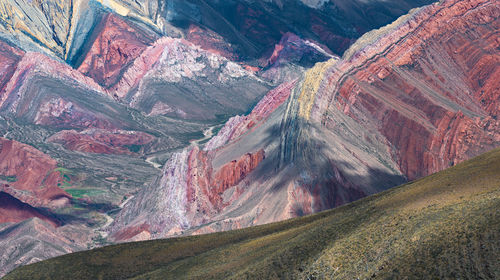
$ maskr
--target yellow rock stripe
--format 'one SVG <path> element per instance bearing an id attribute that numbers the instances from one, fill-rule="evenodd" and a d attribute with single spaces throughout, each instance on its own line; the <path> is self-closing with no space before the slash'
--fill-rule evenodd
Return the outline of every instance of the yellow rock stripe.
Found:
<path id="1" fill-rule="evenodd" d="M 299 109 L 298 116 L 308 120 L 310 117 L 311 110 L 314 103 L 315 96 L 320 86 L 324 76 L 325 71 L 337 60 L 331 59 L 325 62 L 318 63 L 312 68 L 305 73 L 305 80 L 304 80 L 301 93 L 298 99 L 299 105 Z"/>

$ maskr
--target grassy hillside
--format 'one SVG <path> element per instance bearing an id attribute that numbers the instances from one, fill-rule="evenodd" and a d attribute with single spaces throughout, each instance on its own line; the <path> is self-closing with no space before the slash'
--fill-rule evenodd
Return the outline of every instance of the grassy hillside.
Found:
<path id="1" fill-rule="evenodd" d="M 298 278 L 303 279 L 447 279 L 500 279 L 500 148 L 444 171 L 339 208 L 314 215 L 247 229 L 200 236 L 115 245 L 86 252 L 75 253 L 20 268 L 8 275 L 5 279 L 195 279 L 223 278 L 244 279 Z"/>

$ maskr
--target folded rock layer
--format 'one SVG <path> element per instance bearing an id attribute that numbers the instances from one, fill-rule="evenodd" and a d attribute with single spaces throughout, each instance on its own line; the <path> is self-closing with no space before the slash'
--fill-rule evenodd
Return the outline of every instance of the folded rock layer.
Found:
<path id="1" fill-rule="evenodd" d="M 500 145 L 500 108 L 498 35 L 500 9 L 495 0 L 447 0 L 415 10 L 386 27 L 365 34 L 340 58 L 333 58 L 310 69 L 297 81 L 286 83 L 267 94 L 248 116 L 238 116 L 230 119 L 215 137 L 205 145 L 205 152 L 190 147 L 167 166 L 175 166 L 175 173 L 165 168 L 162 177 L 143 191 L 120 212 L 112 227 L 112 232 L 144 224 L 148 224 L 148 238 L 166 237 L 175 234 L 192 234 L 239 228 L 298 216 L 334 207 L 446 168 Z M 168 200 L 139 207 L 140 202 L 163 193 L 175 193 L 181 197 L 176 199 L 174 220 Z M 255 162 L 256 167 L 241 168 L 240 163 L 261 150 L 266 157 Z M 197 212 L 192 212 L 192 205 L 202 205 Z M 212 175 L 214 171 L 218 179 L 214 181 Z"/>

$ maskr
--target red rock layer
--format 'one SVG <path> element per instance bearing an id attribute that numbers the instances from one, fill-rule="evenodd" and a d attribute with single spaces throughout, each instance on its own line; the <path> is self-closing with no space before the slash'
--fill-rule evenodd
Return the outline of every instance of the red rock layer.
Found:
<path id="1" fill-rule="evenodd" d="M 16 141 L 0 138 L 0 174 L 4 176 L 15 178 L 15 182 L 5 182 L 1 190 L 10 194 L 29 204 L 36 206 L 50 206 L 51 201 L 62 199 L 68 199 L 72 197 L 57 186 L 63 182 L 59 172 L 54 171 L 57 167 L 57 162 L 47 155 L 28 145 L 23 144 Z"/>
<path id="2" fill-rule="evenodd" d="M 11 195 L 4 192 L 0 192 L 0 223 L 14 222 L 15 223 L 23 221 L 35 217 L 48 222 L 56 227 L 61 225 L 60 221 L 43 213 L 39 210 L 35 208 L 28 204 L 24 203 Z"/>
<path id="3" fill-rule="evenodd" d="M 500 22 L 500 7 L 496 1 L 476 0 L 460 1 L 451 0 L 422 9 L 395 30 L 381 37 L 372 45 L 358 51 L 347 61 L 340 62 L 330 74 L 327 82 L 336 89 L 335 102 L 330 102 L 328 106 L 335 106 L 353 118 L 360 121 L 370 119 L 374 125 L 389 141 L 401 170 L 411 180 L 436 172 L 497 146 L 500 142 L 500 123 L 498 116 L 500 109 L 500 42 L 499 38 Z M 335 121 L 325 114 L 321 117 L 324 124 L 332 127 Z"/>
<path id="4" fill-rule="evenodd" d="M 240 191 L 236 190 L 232 198 L 228 200 L 224 200 L 222 196 L 225 191 L 232 187 L 237 185 L 250 173 L 254 170 L 265 157 L 264 151 L 260 150 L 254 153 L 248 153 L 243 155 L 238 159 L 232 161 L 224 165 L 217 170 L 213 170 L 210 153 L 204 152 L 196 148 L 191 151 L 188 161 L 189 168 L 188 175 L 187 197 L 188 207 L 193 211 L 200 212 L 206 214 L 215 214 L 231 203 L 238 195 Z"/>
<path id="5" fill-rule="evenodd" d="M 17 64 L 14 72 L 5 85 L 0 93 L 0 110 L 15 112 L 16 116 L 21 117 L 28 114 L 35 115 L 33 121 L 37 124 L 52 126 L 58 126 L 85 127 L 89 126 L 102 127 L 111 127 L 110 121 L 101 119 L 94 114 L 87 112 L 71 102 L 67 101 L 60 97 L 47 99 L 42 100 L 37 113 L 32 112 L 32 100 L 39 100 L 25 95 L 29 95 L 30 91 L 36 90 L 37 85 L 33 83 L 32 79 L 40 76 L 53 78 L 58 81 L 68 81 L 86 89 L 103 93 L 104 91 L 95 81 L 70 67 L 69 65 L 59 62 L 39 53 L 32 53 L 28 52 L 22 56 L 21 60 Z M 23 100 L 27 102 L 20 102 L 25 98 L 30 100 Z"/>
<path id="6" fill-rule="evenodd" d="M 59 132 L 50 137 L 48 141 L 62 144 L 66 149 L 90 153 L 109 154 L 134 154 L 139 152 L 140 147 L 153 141 L 154 137 L 147 133 L 131 131 L 111 130 L 112 131 L 94 129 L 79 132 L 72 130 L 68 130 Z"/>
<path id="7" fill-rule="evenodd" d="M 213 178 L 213 184 L 212 191 L 216 193 L 222 193 L 231 187 L 236 185 L 248 174 L 255 169 L 258 165 L 265 157 L 263 149 L 255 153 L 249 153 L 245 154 L 241 157 L 226 164 L 219 169 L 215 174 Z"/>
<path id="8" fill-rule="evenodd" d="M 162 37 L 151 46 L 145 49 L 143 53 L 139 57 L 133 61 L 132 65 L 124 72 L 122 77 L 109 91 L 110 94 L 117 97 L 122 98 L 126 95 L 131 88 L 138 86 L 143 77 L 148 73 L 158 61 L 163 53 L 165 48 L 172 43 L 174 39 L 167 37 Z"/>
<path id="9" fill-rule="evenodd" d="M 123 73 L 142 52 L 158 38 L 147 34 L 134 27 L 117 15 L 111 14 L 107 14 L 96 28 L 98 33 L 94 41 L 83 62 L 78 68 L 79 71 L 92 78 L 98 83 L 108 89 L 117 83 Z"/>
<path id="10" fill-rule="evenodd" d="M 0 92 L 2 92 L 5 86 L 10 79 L 14 73 L 18 63 L 24 54 L 24 52 L 13 47 L 4 42 L 0 41 Z"/>
<path id="11" fill-rule="evenodd" d="M 124 229 L 112 235 L 115 240 L 129 240 L 143 232 L 149 232 L 149 225 L 145 224 L 141 224 L 143 225 L 136 226 L 132 226 Z"/>
<path id="12" fill-rule="evenodd" d="M 205 50 L 222 56 L 228 59 L 233 61 L 238 59 L 238 55 L 236 51 L 223 37 L 211 30 L 192 24 L 186 32 L 185 39 L 200 47 Z"/>

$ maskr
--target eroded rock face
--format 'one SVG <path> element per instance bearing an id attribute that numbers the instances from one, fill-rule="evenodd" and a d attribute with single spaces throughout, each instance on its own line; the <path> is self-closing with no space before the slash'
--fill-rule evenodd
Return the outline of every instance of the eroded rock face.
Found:
<path id="1" fill-rule="evenodd" d="M 1 224 L 0 229 L 0 249 L 2 253 L 0 256 L 0 275 L 4 275 L 15 268 L 21 265 L 26 265 L 46 259 L 55 257 L 84 249 L 86 243 L 90 238 L 91 232 L 84 228 L 73 227 L 68 225 L 55 228 L 52 224 L 44 220 L 37 218 L 32 218 L 16 224 Z"/>
<path id="2" fill-rule="evenodd" d="M 257 100 L 266 93 L 269 87 L 266 83 L 256 77 L 253 72 L 245 70 L 242 66 L 219 55 L 202 49 L 183 39 L 162 38 L 149 48 L 140 56 L 123 76 L 122 80 L 111 90 L 112 94 L 129 102 L 130 106 L 153 115 L 164 115 L 184 119 L 214 120 L 219 115 L 232 113 L 243 112 Z"/>
<path id="3" fill-rule="evenodd" d="M 196 212 L 203 212 L 205 215 L 211 212 L 216 213 L 220 212 L 223 208 L 231 204 L 237 195 L 229 199 L 224 199 L 223 195 L 225 191 L 232 187 L 237 185 L 263 161 L 265 157 L 265 152 L 261 150 L 251 153 L 247 153 L 238 158 L 231 161 L 216 169 L 211 164 L 212 159 L 210 154 L 194 149 L 192 150 L 188 160 L 189 170 L 187 186 L 188 190 L 187 195 L 188 209 L 196 209 Z M 196 206 L 202 200 L 209 200 L 204 202 L 209 204 L 204 207 Z"/>
<path id="4" fill-rule="evenodd" d="M 58 187 L 58 183 L 63 182 L 60 173 L 55 170 L 57 167 L 57 162 L 45 154 L 30 146 L 11 140 L 0 138 L 0 174 L 6 178 L 12 178 L 9 180 L 4 180 L 1 190 L 21 200 L 34 206 L 42 206 L 49 207 L 54 200 L 66 199 L 68 203 L 71 196 L 63 190 Z"/>
<path id="5" fill-rule="evenodd" d="M 299 78 L 306 69 L 312 67 L 317 62 L 322 62 L 338 56 L 332 54 L 332 52 L 325 46 L 317 42 L 303 39 L 293 33 L 287 32 L 282 38 L 278 44 L 276 44 L 271 54 L 266 57 L 266 59 L 261 59 L 261 66 L 263 69 L 261 76 L 275 83 L 281 83 Z"/>
<path id="6" fill-rule="evenodd" d="M 67 225 L 56 228 L 36 218 L 0 230 L 0 249 L 10 252 L 0 259 L 0 269 L 30 262 L 100 244 L 87 240 L 93 237 L 102 238 L 107 232 L 87 226 L 105 227 L 111 224 L 111 218 L 95 211 L 125 206 L 108 230 L 113 241 L 137 240 L 234 229 L 286 219 L 332 208 L 441 169 L 499 145 L 498 44 L 498 5 L 492 0 L 450 0 L 415 11 L 389 26 L 362 38 L 342 57 L 329 58 L 333 53 L 342 54 L 362 33 L 385 24 L 411 8 L 432 0 L 385 1 L 212 1 L 19 1 L 7 0 L 0 4 L 0 34 L 9 44 L 0 44 L 0 131 L 10 138 L 42 145 L 53 158 L 71 163 L 91 185 L 71 186 L 75 192 L 87 191 L 85 198 L 75 201 L 84 205 L 88 215 L 74 230 Z M 60 179 L 56 161 L 28 146 L 6 139 L 1 151 L 2 190 L 33 206 L 53 207 L 66 203 L 69 197 L 57 187 Z M 263 78 L 282 84 L 265 95 L 250 114 L 232 117 L 216 136 L 205 145 L 185 148 L 192 136 L 234 114 L 244 114 L 273 86 Z M 325 61 L 303 74 L 302 70 L 317 61 Z M 161 168 L 169 154 L 182 148 Z M 98 2 L 111 9 L 104 11 Z"/>
<path id="7" fill-rule="evenodd" d="M 229 119 L 219 133 L 215 136 L 204 146 L 204 150 L 207 151 L 214 150 L 233 140 L 238 138 L 244 134 L 248 133 L 254 129 L 260 124 L 264 122 L 270 115 L 273 112 L 288 99 L 293 89 L 297 84 L 297 79 L 289 82 L 286 82 L 273 89 L 257 104 L 249 115 L 245 116 L 236 116 Z"/>
<path id="8" fill-rule="evenodd" d="M 162 190 L 161 199 L 154 199 L 151 192 L 141 192 L 129 205 L 139 206 L 138 202 L 148 202 L 148 206 L 141 205 L 142 211 L 138 213 L 136 208 L 127 208 L 119 215 L 114 223 L 113 234 L 114 239 L 118 241 L 137 239 L 138 234 L 147 238 L 178 234 L 191 227 L 197 226 L 207 222 L 238 198 L 243 190 L 236 190 L 229 198 L 225 192 L 229 189 L 236 186 L 264 160 L 265 154 L 263 150 L 252 153 L 247 153 L 239 158 L 229 162 L 219 168 L 212 166 L 213 154 L 195 148 L 190 151 L 185 151 L 175 155 L 164 168 L 162 177 L 154 183 L 159 184 Z M 157 211 L 150 212 L 150 206 L 154 206 Z M 158 186 L 153 185 L 147 188 L 155 190 Z M 186 176 L 186 178 L 178 178 L 178 176 Z"/>
<path id="9" fill-rule="evenodd" d="M 4 115 L 10 114 L 37 124 L 60 126 L 73 125 L 77 127 L 93 125 L 98 126 L 111 126 L 111 120 L 103 120 L 101 116 L 85 110 L 75 102 L 70 101 L 72 95 L 61 89 L 65 87 L 58 83 L 67 84 L 66 88 L 78 89 L 70 92 L 75 93 L 89 91 L 99 95 L 103 95 L 101 87 L 91 79 L 74 70 L 69 66 L 39 53 L 28 52 L 20 59 L 9 81 L 5 85 L 0 96 L 0 111 Z"/>
<path id="10" fill-rule="evenodd" d="M 265 151 L 261 149 L 252 150 L 238 156 L 236 152 L 229 159 L 225 159 L 219 164 L 215 163 L 216 150 L 231 141 L 240 137 L 246 132 L 259 128 L 270 116 L 274 111 L 284 103 L 291 93 L 292 88 L 296 85 L 296 80 L 284 84 L 270 91 L 254 108 L 248 116 L 238 116 L 230 119 L 217 135 L 208 142 L 203 150 L 196 147 L 186 149 L 180 153 L 176 153 L 165 165 L 159 178 L 126 204 L 113 223 L 111 229 L 112 236 L 118 241 L 129 240 L 136 238 L 154 238 L 179 234 L 192 227 L 211 221 L 213 217 L 219 215 L 244 192 L 244 188 L 238 187 L 265 159 Z"/>
<path id="11" fill-rule="evenodd" d="M 53 1 L 41 1 L 37 0 L 33 1 L 28 0 L 14 1 L 3 1 L 0 5 L 0 20 L 1 18 L 0 30 L 6 32 L 25 33 L 30 37 L 34 38 L 47 48 L 62 56 L 65 54 L 65 46 L 70 35 L 70 31 L 72 20 L 73 8 L 78 9 L 72 5 L 74 1 L 63 1 L 59 0 Z"/>
<path id="12" fill-rule="evenodd" d="M 151 32 L 147 32 L 134 26 L 117 15 L 109 14 L 102 19 L 101 23 L 96 26 L 94 32 L 95 40 L 87 53 L 85 58 L 78 68 L 79 71 L 93 79 L 105 88 L 110 88 L 118 82 L 121 76 L 136 58 L 150 45 L 157 39 L 157 35 Z"/>
<path id="13" fill-rule="evenodd" d="M 230 60 L 234 61 L 240 59 L 237 48 L 232 45 L 223 37 L 214 31 L 194 24 L 191 24 L 187 30 L 185 38 L 189 41 L 205 50 L 218 54 Z"/>
<path id="14" fill-rule="evenodd" d="M 4 91 L 4 87 L 11 78 L 14 73 L 17 66 L 21 58 L 24 54 L 24 52 L 0 40 L 0 92 Z"/>

